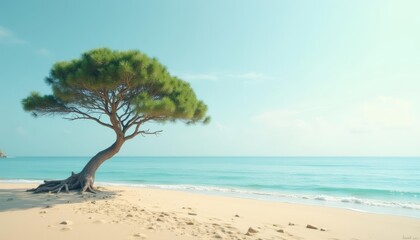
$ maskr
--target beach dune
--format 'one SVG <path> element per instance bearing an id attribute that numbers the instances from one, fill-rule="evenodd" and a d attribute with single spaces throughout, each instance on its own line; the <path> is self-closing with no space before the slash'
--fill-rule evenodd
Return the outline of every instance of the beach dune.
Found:
<path id="1" fill-rule="evenodd" d="M 30 184 L 2 184 L 0 186 L 0 239 L 14 240 L 21 239 L 102 239 L 133 239 L 264 239 L 346 239 L 353 240 L 374 239 L 387 240 L 420 239 L 420 219 L 358 212 L 350 210 L 255 200 L 216 196 L 157 189 L 101 186 L 99 194 L 31 194 L 24 190 L 35 186 Z"/>

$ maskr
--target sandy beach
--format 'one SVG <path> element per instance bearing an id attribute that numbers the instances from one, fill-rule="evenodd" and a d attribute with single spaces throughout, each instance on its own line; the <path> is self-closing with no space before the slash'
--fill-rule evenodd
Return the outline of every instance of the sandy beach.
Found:
<path id="1" fill-rule="evenodd" d="M 1 183 L 0 188 L 0 239 L 8 240 L 21 239 L 132 239 L 290 239 L 346 239 L 353 240 L 374 239 L 389 240 L 410 239 L 420 239 L 420 219 L 365 213 L 341 209 L 224 197 L 156 189 L 105 186 L 98 188 L 102 191 L 97 194 L 32 194 L 24 191 L 35 184 L 7 184 Z"/>

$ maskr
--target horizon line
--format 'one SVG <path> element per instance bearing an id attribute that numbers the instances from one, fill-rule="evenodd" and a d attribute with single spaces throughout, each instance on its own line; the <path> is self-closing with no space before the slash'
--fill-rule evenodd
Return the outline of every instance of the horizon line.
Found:
<path id="1" fill-rule="evenodd" d="M 409 158 L 415 158 L 420 156 L 412 155 L 251 155 L 247 156 L 235 155 L 116 155 L 111 158 L 118 157 L 153 157 L 151 158 L 165 157 L 170 158 L 168 157 L 179 158 L 185 157 L 192 158 L 203 158 L 207 157 L 212 158 L 228 157 L 237 158 L 253 158 L 257 157 L 266 158 L 305 158 L 303 157 L 312 158 L 332 158 L 336 157 L 349 158 L 390 158 L 394 157 Z M 95 155 L 73 155 L 75 156 L 69 155 L 9 155 L 8 158 L 19 157 L 86 157 L 90 158 Z"/>

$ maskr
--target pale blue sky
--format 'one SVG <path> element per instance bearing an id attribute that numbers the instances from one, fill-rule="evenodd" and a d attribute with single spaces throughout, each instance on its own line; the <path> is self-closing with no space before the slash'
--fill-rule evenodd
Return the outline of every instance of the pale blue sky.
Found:
<path id="1" fill-rule="evenodd" d="M 77 121 L 70 122 L 59 117 L 34 119 L 22 110 L 20 101 L 33 90 L 50 93 L 44 80 L 54 62 L 76 58 L 83 52 L 93 48 L 104 47 L 120 50 L 137 49 L 160 60 L 174 74 L 190 82 L 200 98 L 208 104 L 212 121 L 210 125 L 186 126 L 182 124 L 150 125 L 146 128 L 165 130 L 160 136 L 139 137 L 126 143 L 119 155 L 125 156 L 222 155 L 306 156 L 347 155 L 358 156 L 420 156 L 420 1 L 413 1 L 220 1 L 98 1 L 12 1 L 0 3 L 0 101 L 1 107 L 0 148 L 12 155 L 89 156 L 113 143 L 113 133 L 93 122 Z"/>

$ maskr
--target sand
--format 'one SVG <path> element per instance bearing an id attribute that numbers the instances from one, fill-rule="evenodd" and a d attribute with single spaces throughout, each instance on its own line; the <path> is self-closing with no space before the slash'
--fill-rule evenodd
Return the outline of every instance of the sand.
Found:
<path id="1" fill-rule="evenodd" d="M 173 239 L 298 239 L 361 240 L 365 239 L 392 240 L 420 240 L 420 219 L 385 215 L 364 213 L 342 209 L 225 197 L 157 189 L 101 186 L 102 191 L 96 195 L 72 193 L 66 194 L 30 194 L 24 190 L 36 186 L 29 184 L 1 184 L 0 186 L 0 240 L 31 239 L 37 240 L 60 239 L 83 240 L 81 239 L 121 240 L 160 239 L 164 240 Z"/>

